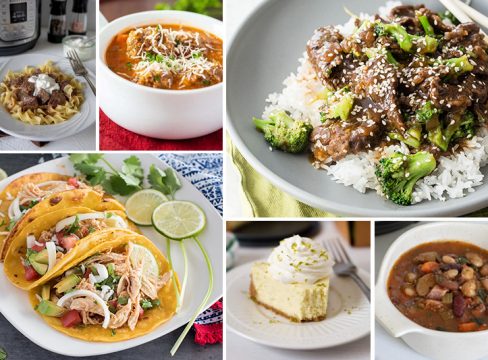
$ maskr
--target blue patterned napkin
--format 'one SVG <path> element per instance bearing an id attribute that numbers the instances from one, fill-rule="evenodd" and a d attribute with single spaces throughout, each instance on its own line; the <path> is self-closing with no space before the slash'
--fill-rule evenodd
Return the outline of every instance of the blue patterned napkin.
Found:
<path id="1" fill-rule="evenodd" d="M 193 184 L 211 203 L 218 211 L 222 216 L 223 212 L 222 180 L 223 178 L 223 158 L 221 154 L 215 153 L 199 153 L 183 154 L 165 153 L 159 155 L 159 158 L 165 162 Z"/>

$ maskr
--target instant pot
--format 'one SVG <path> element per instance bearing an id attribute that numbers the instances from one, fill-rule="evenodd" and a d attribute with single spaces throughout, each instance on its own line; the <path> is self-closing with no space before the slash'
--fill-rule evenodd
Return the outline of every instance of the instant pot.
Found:
<path id="1" fill-rule="evenodd" d="M 36 43 L 40 35 L 41 15 L 41 0 L 0 0 L 0 56 L 14 55 L 31 49 Z"/>

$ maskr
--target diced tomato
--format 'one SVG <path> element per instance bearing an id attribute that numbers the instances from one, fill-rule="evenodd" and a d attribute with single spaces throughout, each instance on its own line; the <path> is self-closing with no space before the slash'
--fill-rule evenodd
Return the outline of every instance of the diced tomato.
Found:
<path id="1" fill-rule="evenodd" d="M 139 319 L 143 318 L 144 314 L 144 309 L 142 308 L 140 308 L 139 316 L 138 319 L 141 320 Z"/>
<path id="2" fill-rule="evenodd" d="M 72 177 L 73 178 L 69 178 L 67 182 L 70 186 L 72 186 L 76 188 L 80 187 L 79 186 L 78 180 L 76 178 Z"/>
<path id="3" fill-rule="evenodd" d="M 45 247 L 45 243 L 42 243 L 42 245 L 36 245 L 32 246 L 32 248 L 31 249 L 37 252 L 38 252 L 42 251 Z"/>
<path id="4" fill-rule="evenodd" d="M 86 270 L 84 274 L 84 278 L 87 279 L 89 278 L 89 276 L 92 272 L 93 271 L 89 268 L 87 269 Z"/>
<path id="5" fill-rule="evenodd" d="M 32 266 L 28 265 L 30 266 L 24 266 L 25 274 L 25 278 L 27 281 L 31 281 L 36 280 L 40 278 L 40 276 L 35 270 Z"/>
<path id="6" fill-rule="evenodd" d="M 58 236 L 58 239 L 59 245 L 68 250 L 72 249 L 76 244 L 76 243 L 79 239 L 76 235 L 72 234 L 69 235 L 67 235 L 63 236 L 60 240 Z"/>
<path id="7" fill-rule="evenodd" d="M 61 317 L 60 319 L 64 327 L 72 327 L 77 325 L 81 323 L 82 320 L 80 314 L 77 310 L 70 310 Z"/>

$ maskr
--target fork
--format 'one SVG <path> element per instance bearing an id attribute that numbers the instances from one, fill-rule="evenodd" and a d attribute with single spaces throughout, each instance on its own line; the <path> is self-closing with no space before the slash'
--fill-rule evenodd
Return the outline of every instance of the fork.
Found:
<path id="1" fill-rule="evenodd" d="M 358 286 L 370 302 L 370 289 L 366 283 L 361 279 L 357 273 L 357 268 L 350 258 L 347 252 L 340 239 L 336 237 L 331 237 L 327 243 L 327 247 L 332 254 L 335 261 L 333 268 L 335 274 L 340 277 L 349 277 L 356 282 Z"/>
<path id="2" fill-rule="evenodd" d="M 88 76 L 88 72 L 84 65 L 83 64 L 76 51 L 72 50 L 68 50 L 67 54 L 68 56 L 67 57 L 70 62 L 71 66 L 73 70 L 77 76 L 83 76 L 88 83 L 90 87 L 94 94 L 95 96 L 96 94 L 96 89 L 94 85 L 91 81 Z"/>

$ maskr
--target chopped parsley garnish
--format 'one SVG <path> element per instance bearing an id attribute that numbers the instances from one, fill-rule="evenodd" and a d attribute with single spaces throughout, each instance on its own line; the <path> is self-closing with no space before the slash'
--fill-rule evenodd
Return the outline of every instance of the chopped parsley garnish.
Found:
<path id="1" fill-rule="evenodd" d="M 129 69 L 127 70 L 132 70 L 133 64 L 131 62 L 127 62 L 126 65 L 126 67 Z"/>

